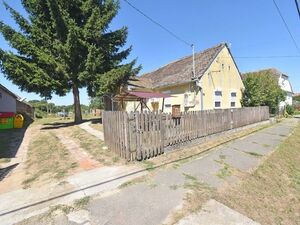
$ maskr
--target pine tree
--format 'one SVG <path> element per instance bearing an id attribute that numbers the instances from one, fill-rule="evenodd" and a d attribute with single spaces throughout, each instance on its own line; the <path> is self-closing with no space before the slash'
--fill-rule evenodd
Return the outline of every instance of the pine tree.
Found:
<path id="1" fill-rule="evenodd" d="M 114 0 L 22 0 L 22 4 L 28 15 L 28 19 L 16 11 L 6 3 L 3 3 L 18 26 L 18 31 L 0 20 L 0 31 L 3 36 L 16 51 L 12 52 L 0 49 L 0 68 L 7 78 L 24 90 L 37 93 L 43 97 L 50 98 L 54 94 L 62 96 L 71 91 L 73 92 L 74 102 L 75 122 L 81 122 L 82 118 L 80 109 L 79 88 L 86 87 L 90 97 L 107 93 L 112 93 L 127 82 L 129 78 L 137 73 L 140 68 L 134 68 L 135 60 L 126 64 L 121 63 L 129 54 L 132 47 L 124 48 L 127 36 L 127 27 L 113 31 L 109 30 L 109 24 L 116 15 L 119 8 L 119 2 Z"/>

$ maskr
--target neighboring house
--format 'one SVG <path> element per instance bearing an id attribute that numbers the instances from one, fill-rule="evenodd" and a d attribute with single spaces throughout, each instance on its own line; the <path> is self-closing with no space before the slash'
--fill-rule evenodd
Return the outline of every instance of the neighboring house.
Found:
<path id="1" fill-rule="evenodd" d="M 143 75 L 139 77 L 138 81 L 134 82 L 128 88 L 129 90 L 140 91 L 149 91 L 169 94 L 173 97 L 162 99 L 148 99 L 146 103 L 150 110 L 156 111 L 161 110 L 170 113 L 174 113 L 212 109 L 237 108 L 241 107 L 240 101 L 242 97 L 242 91 L 244 87 L 240 73 L 227 44 L 223 43 L 199 53 L 195 54 L 195 74 L 193 74 L 193 57 L 189 56 L 168 64 L 152 72 Z M 128 102 L 126 106 L 126 111 L 133 111 L 139 102 Z"/>
<path id="2" fill-rule="evenodd" d="M 280 74 L 278 78 L 278 82 L 282 90 L 286 91 L 287 95 L 286 96 L 286 100 L 282 102 L 279 103 L 280 110 L 281 109 L 282 109 L 287 105 L 292 105 L 293 103 L 293 91 L 292 86 L 289 80 L 288 75 L 284 74 L 280 72 Z"/>
<path id="3" fill-rule="evenodd" d="M 2 85 L 0 83 L 0 112 L 6 112 L 21 113 L 25 113 L 33 117 L 34 111 L 33 107 L 29 104 L 21 100 L 21 98 L 12 92 Z"/>
<path id="4" fill-rule="evenodd" d="M 265 69 L 257 71 L 255 72 L 268 72 L 268 73 L 273 75 L 277 78 L 279 86 L 280 86 L 282 90 L 286 92 L 286 97 L 285 101 L 280 102 L 279 105 L 279 111 L 280 109 L 282 111 L 285 107 L 287 105 L 292 105 L 293 103 L 293 89 L 291 83 L 290 83 L 288 75 L 284 74 L 280 71 L 274 68 L 269 68 L 271 69 Z"/>
<path id="5" fill-rule="evenodd" d="M 11 112 L 16 113 L 17 98 L 18 99 L 20 98 L 12 92 L 7 89 L 7 88 L 0 84 L 0 112 Z"/>

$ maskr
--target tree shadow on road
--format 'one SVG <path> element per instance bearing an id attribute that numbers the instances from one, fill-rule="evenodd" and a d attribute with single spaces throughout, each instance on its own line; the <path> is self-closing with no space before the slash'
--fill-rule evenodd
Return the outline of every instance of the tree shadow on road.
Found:
<path id="1" fill-rule="evenodd" d="M 97 123 L 102 123 L 102 118 L 93 118 L 91 119 L 85 119 L 80 123 L 76 123 L 72 121 L 60 122 L 44 123 L 44 127 L 40 129 L 43 130 L 53 130 L 62 128 L 71 127 L 77 125 L 79 125 L 86 122 L 90 122 L 94 124 Z"/>

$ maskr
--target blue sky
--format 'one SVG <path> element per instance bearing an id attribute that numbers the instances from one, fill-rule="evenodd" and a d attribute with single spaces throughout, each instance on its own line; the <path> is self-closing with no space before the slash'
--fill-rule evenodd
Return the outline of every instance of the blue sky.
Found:
<path id="1" fill-rule="evenodd" d="M 258 69 L 274 67 L 289 75 L 295 93 L 300 91 L 300 58 L 238 58 L 248 56 L 293 56 L 298 55 L 297 51 L 277 12 L 272 0 L 253 0 L 249 1 L 233 0 L 200 0 L 190 0 L 182 1 L 166 0 L 162 1 L 156 0 L 128 0 L 134 5 L 145 13 L 171 30 L 185 40 L 195 44 L 196 52 L 211 47 L 221 42 L 231 43 L 231 50 L 241 72 L 253 71 Z M 111 30 L 127 25 L 129 33 L 127 45 L 132 45 L 133 49 L 128 60 L 136 58 L 143 68 L 141 73 L 150 71 L 184 56 L 191 54 L 191 49 L 136 12 L 122 0 L 120 0 L 121 6 L 119 13 L 111 25 Z M 287 23 L 296 41 L 300 47 L 300 20 L 297 13 L 294 0 L 276 0 Z M 39 99 L 38 95 L 30 93 L 22 92 L 0 73 L 0 82 L 12 91 L 19 95 L 28 99 Z M 72 94 L 62 97 L 54 96 L 52 101 L 59 105 L 64 104 L 73 104 Z M 0 19 L 14 26 L 13 22 L 1 3 L 0 10 Z M 19 0 L 12 0 L 8 3 L 20 12 L 24 13 Z M 86 105 L 89 101 L 85 89 L 81 89 L 81 102 Z M 10 49 L 7 43 L 0 36 L 0 48 L 5 49 Z"/>

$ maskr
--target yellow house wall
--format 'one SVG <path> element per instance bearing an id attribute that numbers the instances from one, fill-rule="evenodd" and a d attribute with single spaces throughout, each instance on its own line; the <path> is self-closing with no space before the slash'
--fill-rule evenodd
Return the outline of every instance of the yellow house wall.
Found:
<path id="1" fill-rule="evenodd" d="M 223 48 L 210 67 L 205 73 L 201 79 L 201 82 L 203 86 L 203 91 L 204 109 L 215 109 L 214 104 L 215 98 L 214 93 L 216 89 L 222 91 L 221 104 L 221 108 L 231 108 L 230 102 L 231 96 L 231 92 L 237 92 L 236 101 L 236 106 L 237 108 L 241 107 L 242 90 L 244 87 L 242 80 L 233 60 L 231 57 L 229 52 L 227 48 Z"/>
<path id="2" fill-rule="evenodd" d="M 213 62 L 209 68 L 202 77 L 200 81 L 203 88 L 203 104 L 204 110 L 209 109 L 215 109 L 215 99 L 214 92 L 218 90 L 222 91 L 221 104 L 221 108 L 230 108 L 231 92 L 237 92 L 236 101 L 236 108 L 242 107 L 240 102 L 242 95 L 242 90 L 244 87 L 240 75 L 230 54 L 227 48 L 223 48 L 219 54 Z M 170 103 L 171 105 L 180 105 L 181 111 L 197 111 L 201 110 L 201 94 L 199 90 L 195 91 L 195 106 L 186 108 L 184 106 L 184 94 L 190 91 L 190 84 L 184 84 L 173 86 L 160 88 L 153 90 L 158 92 L 171 94 L 173 96 L 169 99 L 165 99 L 165 103 Z M 139 102 L 128 102 L 126 105 L 126 111 L 131 112 L 129 111 L 134 111 Z M 164 112 L 168 113 L 172 113 L 172 107 L 168 107 L 164 107 Z M 159 110 L 163 109 L 162 108 L 162 99 L 157 99 L 159 102 Z M 152 109 L 151 103 L 152 100 L 148 100 L 147 105 L 151 111 Z M 139 106 L 138 110 L 141 108 Z"/>

